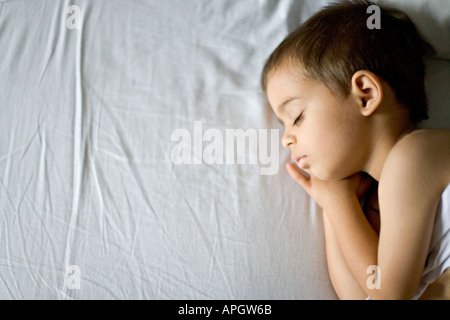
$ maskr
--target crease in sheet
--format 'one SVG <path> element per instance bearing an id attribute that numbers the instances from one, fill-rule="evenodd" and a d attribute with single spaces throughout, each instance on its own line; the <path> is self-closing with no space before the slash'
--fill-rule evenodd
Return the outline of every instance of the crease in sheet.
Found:
<path id="1" fill-rule="evenodd" d="M 84 162 L 82 158 L 83 139 L 82 132 L 83 105 L 82 76 L 81 72 L 82 68 L 82 40 L 84 28 L 84 24 L 83 13 L 81 16 L 80 30 L 73 30 L 76 39 L 75 62 L 75 104 L 73 128 L 74 128 L 73 135 L 73 183 L 72 188 L 73 192 L 71 209 L 68 228 L 68 233 L 66 237 L 66 242 L 64 254 L 64 265 L 66 268 L 74 262 L 71 259 L 71 246 L 78 217 L 80 196 L 82 182 L 83 166 Z M 68 35 L 71 31 L 64 27 L 64 41 L 70 41 Z M 68 7 L 64 4 L 64 8 Z"/>

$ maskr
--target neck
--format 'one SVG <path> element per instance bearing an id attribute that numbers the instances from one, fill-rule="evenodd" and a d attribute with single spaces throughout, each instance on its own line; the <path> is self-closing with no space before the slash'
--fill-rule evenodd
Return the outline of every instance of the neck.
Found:
<path id="1" fill-rule="evenodd" d="M 396 143 L 406 135 L 410 133 L 416 129 L 414 125 L 409 121 L 404 121 L 406 115 L 402 114 L 392 118 L 388 121 L 383 121 L 383 126 L 379 127 L 379 130 L 376 130 L 377 133 L 373 142 L 370 155 L 363 170 L 375 179 L 379 181 L 386 158 Z"/>

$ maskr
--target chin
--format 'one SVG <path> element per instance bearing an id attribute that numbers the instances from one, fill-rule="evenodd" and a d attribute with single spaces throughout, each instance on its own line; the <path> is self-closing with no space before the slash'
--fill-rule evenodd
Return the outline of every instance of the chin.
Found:
<path id="1" fill-rule="evenodd" d="M 343 174 L 343 171 L 335 170 L 310 170 L 312 175 L 317 178 L 323 181 L 338 181 L 346 178 L 345 174 Z"/>

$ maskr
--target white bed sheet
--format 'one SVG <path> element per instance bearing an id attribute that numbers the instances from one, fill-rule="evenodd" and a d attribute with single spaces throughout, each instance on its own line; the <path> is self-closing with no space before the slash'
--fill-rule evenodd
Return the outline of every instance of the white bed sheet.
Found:
<path id="1" fill-rule="evenodd" d="M 283 168 L 290 155 L 279 146 L 279 173 L 261 176 L 261 164 L 174 164 L 171 153 L 177 143 L 170 140 L 174 130 L 182 128 L 194 134 L 195 121 L 201 121 L 203 132 L 213 128 L 225 134 L 227 129 L 282 129 L 266 107 L 259 85 L 259 73 L 267 56 L 289 31 L 328 1 L 261 0 L 247 1 L 172 0 L 168 1 L 84 0 L 61 1 L 51 0 L 0 0 L 0 171 L 0 299 L 336 299 L 327 273 L 320 211 L 303 190 L 290 179 Z M 415 0 L 401 3 L 421 22 L 424 15 L 434 24 L 421 25 L 438 50 L 438 57 L 430 61 L 429 87 L 432 119 L 424 126 L 450 126 L 448 81 L 450 74 L 448 54 L 449 9 L 427 11 L 429 1 Z M 80 9 L 80 29 L 74 23 L 72 5 Z M 434 1 L 436 8 L 449 4 L 446 0 Z"/>

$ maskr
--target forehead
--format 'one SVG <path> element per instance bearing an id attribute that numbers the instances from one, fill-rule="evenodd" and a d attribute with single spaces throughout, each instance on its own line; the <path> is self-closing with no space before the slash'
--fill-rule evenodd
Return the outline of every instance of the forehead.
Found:
<path id="1" fill-rule="evenodd" d="M 306 81 L 308 78 L 305 71 L 301 68 L 295 67 L 290 64 L 286 63 L 274 69 L 269 73 L 267 83 L 267 88 L 275 83 L 282 82 L 285 84 L 290 83 L 294 83 L 302 81 Z"/>
<path id="2" fill-rule="evenodd" d="M 310 79 L 302 72 L 293 68 L 285 67 L 281 67 L 271 72 L 268 76 L 266 93 L 270 104 L 271 104 L 272 108 L 276 108 L 288 99 L 297 98 L 301 96 L 307 96 L 311 91 L 316 82 Z"/>

